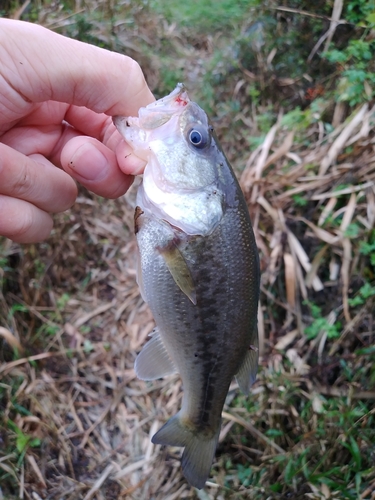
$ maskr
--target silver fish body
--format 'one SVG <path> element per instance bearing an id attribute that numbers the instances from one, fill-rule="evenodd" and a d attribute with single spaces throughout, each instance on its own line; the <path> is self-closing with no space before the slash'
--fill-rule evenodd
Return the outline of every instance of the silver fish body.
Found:
<path id="1" fill-rule="evenodd" d="M 139 121 L 126 122 L 116 117 L 115 124 L 138 153 L 144 154 L 149 161 L 144 174 L 144 182 L 138 194 L 135 224 L 140 260 L 139 286 L 155 318 L 156 330 L 137 358 L 135 366 L 136 372 L 140 379 L 150 380 L 178 372 L 182 379 L 184 392 L 181 410 L 164 425 L 152 438 L 153 443 L 185 447 L 182 462 L 183 473 L 191 485 L 202 488 L 209 474 L 220 430 L 222 410 L 231 381 L 235 375 L 242 390 L 247 394 L 256 376 L 258 355 L 257 350 L 257 313 L 259 290 L 259 265 L 256 245 L 245 200 L 234 174 L 202 109 L 189 99 L 181 83 L 172 94 L 150 106 L 152 117 L 143 111 L 146 120 L 142 124 L 142 109 Z M 172 118 L 176 118 L 173 126 L 168 123 Z M 167 143 L 167 149 L 161 142 Z"/>

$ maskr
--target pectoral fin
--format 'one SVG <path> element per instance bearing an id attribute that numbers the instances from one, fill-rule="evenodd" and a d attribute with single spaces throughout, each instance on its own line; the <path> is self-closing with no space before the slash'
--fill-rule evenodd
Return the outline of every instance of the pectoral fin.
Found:
<path id="1" fill-rule="evenodd" d="M 251 345 L 248 350 L 240 368 L 236 376 L 237 382 L 242 392 L 248 395 L 250 390 L 251 385 L 255 382 L 258 366 L 258 359 L 259 355 L 258 350 L 258 345 Z"/>
<path id="2" fill-rule="evenodd" d="M 159 333 L 156 328 L 151 338 L 145 345 L 137 357 L 134 366 L 137 377 L 142 380 L 154 380 L 168 376 L 177 372 L 177 370 L 164 345 Z"/>
<path id="3" fill-rule="evenodd" d="M 161 253 L 170 272 L 175 282 L 181 290 L 191 301 L 195 306 L 196 302 L 196 292 L 192 277 L 190 271 L 186 262 L 182 254 L 176 246 L 171 247 L 173 248 L 167 248 L 162 250 Z"/>

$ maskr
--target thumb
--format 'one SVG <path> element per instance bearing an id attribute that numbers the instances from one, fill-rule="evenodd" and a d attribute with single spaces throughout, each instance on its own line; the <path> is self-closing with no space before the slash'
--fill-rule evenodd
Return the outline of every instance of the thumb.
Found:
<path id="1" fill-rule="evenodd" d="M 61 156 L 61 163 L 65 171 L 78 181 L 81 184 L 98 195 L 108 198 L 116 198 L 124 194 L 133 182 L 133 176 L 123 173 L 119 168 L 116 155 L 113 151 L 94 138 L 82 136 L 78 136 L 69 140 L 62 149 Z M 131 148 L 123 142 L 122 147 L 122 152 L 127 157 L 126 162 L 128 172 L 135 172 L 140 170 L 139 159 L 131 154 Z"/>

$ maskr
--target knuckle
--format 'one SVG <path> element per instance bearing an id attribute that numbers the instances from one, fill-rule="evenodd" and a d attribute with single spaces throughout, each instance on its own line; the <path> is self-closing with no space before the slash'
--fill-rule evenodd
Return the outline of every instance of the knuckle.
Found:
<path id="1" fill-rule="evenodd" d="M 128 60 L 129 67 L 129 71 L 132 77 L 134 78 L 136 77 L 143 80 L 143 73 L 140 64 L 135 60 L 129 57 Z"/>
<path id="2" fill-rule="evenodd" d="M 18 196 L 25 196 L 29 191 L 32 184 L 32 177 L 30 169 L 24 164 L 20 168 L 14 179 L 12 188 L 15 195 Z"/>
<path id="3" fill-rule="evenodd" d="M 18 239 L 23 237 L 32 231 L 33 227 L 35 223 L 32 211 L 27 208 L 25 208 L 20 215 L 14 222 L 13 229 L 13 236 Z"/>
<path id="4" fill-rule="evenodd" d="M 128 56 L 125 56 L 122 61 L 124 68 L 124 74 L 127 75 L 128 88 L 134 89 L 136 93 L 140 92 L 146 85 L 145 78 L 143 72 L 139 63 L 135 60 Z"/>

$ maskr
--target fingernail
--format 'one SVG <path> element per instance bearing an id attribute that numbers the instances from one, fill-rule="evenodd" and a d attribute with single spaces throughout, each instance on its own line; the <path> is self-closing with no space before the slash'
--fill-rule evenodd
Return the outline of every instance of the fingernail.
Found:
<path id="1" fill-rule="evenodd" d="M 77 174 L 86 180 L 93 180 L 97 181 L 102 179 L 107 175 L 108 169 L 108 160 L 96 147 L 89 143 L 86 143 L 78 148 L 69 163 L 70 168 Z"/>

